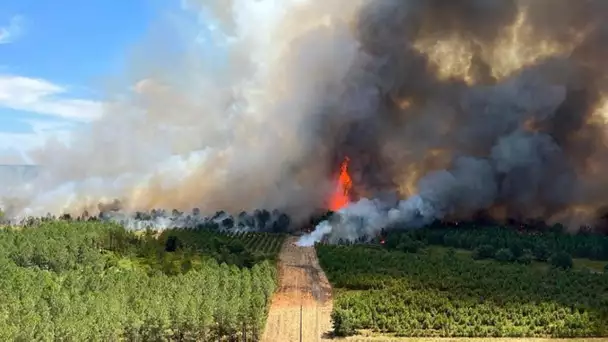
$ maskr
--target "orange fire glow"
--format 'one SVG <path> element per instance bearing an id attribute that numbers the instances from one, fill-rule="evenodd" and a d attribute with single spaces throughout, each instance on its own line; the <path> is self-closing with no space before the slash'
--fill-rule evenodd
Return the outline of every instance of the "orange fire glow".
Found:
<path id="1" fill-rule="evenodd" d="M 348 204 L 350 200 L 349 196 L 352 185 L 352 180 L 348 172 L 348 164 L 350 160 L 347 156 L 342 163 L 340 169 L 340 173 L 337 180 L 336 188 L 331 197 L 329 201 L 329 209 L 332 211 L 336 211 L 344 207 Z"/>

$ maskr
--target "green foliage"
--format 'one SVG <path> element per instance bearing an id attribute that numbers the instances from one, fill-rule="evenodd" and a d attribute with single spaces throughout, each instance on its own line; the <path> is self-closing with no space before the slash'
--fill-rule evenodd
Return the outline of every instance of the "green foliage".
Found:
<path id="1" fill-rule="evenodd" d="M 571 257 L 568 253 L 563 252 L 559 252 L 555 254 L 550 258 L 550 262 L 552 266 L 557 267 L 564 269 L 569 269 L 573 267 L 573 261 Z"/>
<path id="2" fill-rule="evenodd" d="M 534 258 L 531 251 L 527 250 L 524 250 L 522 255 L 518 258 L 517 257 L 517 262 L 524 265 L 529 265 L 533 262 Z"/>
<path id="3" fill-rule="evenodd" d="M 217 233 L 216 231 L 210 230 L 203 228 L 195 229 L 171 229 L 163 231 L 158 238 L 158 241 L 164 245 L 164 250 L 171 252 L 179 251 L 185 253 L 204 253 L 213 257 L 219 262 L 223 262 L 236 265 L 242 267 L 251 267 L 256 263 L 266 259 L 275 260 L 285 239 L 285 235 L 279 234 L 248 232 L 242 232 L 230 235 Z"/>
<path id="4" fill-rule="evenodd" d="M 419 251 L 420 249 L 424 248 L 425 244 L 423 242 L 406 238 L 407 239 L 402 239 L 399 243 L 396 248 L 401 251 L 409 253 L 415 253 Z"/>
<path id="5" fill-rule="evenodd" d="M 571 268 L 569 260 L 574 256 L 600 259 L 608 257 L 608 237 L 586 233 L 581 233 L 574 235 L 563 233 L 563 226 L 557 225 L 542 233 L 537 231 L 520 231 L 503 227 L 491 228 L 461 227 L 461 226 L 448 228 L 435 225 L 417 230 L 399 230 L 390 232 L 387 236 L 385 246 L 390 249 L 405 251 L 412 251 L 404 247 L 412 244 L 416 241 L 421 241 L 420 247 L 427 245 L 441 245 L 447 247 L 473 250 L 472 258 L 476 260 L 494 259 L 504 263 L 515 262 L 529 266 L 534 261 L 553 263 L 554 267 Z M 551 261 L 559 254 L 559 261 Z"/>
<path id="6" fill-rule="evenodd" d="M 474 250 L 473 257 L 473 258 L 477 260 L 488 259 L 494 258 L 495 254 L 495 248 L 491 245 L 489 245 L 485 244 L 487 245 L 482 245 L 478 247 Z"/>
<path id="7" fill-rule="evenodd" d="M 467 226 L 463 224 L 456 227 L 437 225 L 415 230 L 396 230 L 389 233 L 386 239 L 386 245 L 390 248 L 403 239 L 417 240 L 430 245 L 441 245 L 460 249 L 475 250 L 483 246 L 483 249 L 489 251 L 488 245 L 495 251 L 502 248 L 509 248 L 513 254 L 515 258 L 519 258 L 526 249 L 532 251 L 536 260 L 544 262 L 548 261 L 550 256 L 558 252 L 566 252 L 574 258 L 588 258 L 594 260 L 608 260 L 608 236 L 587 233 L 569 234 L 563 232 L 563 227 L 559 225 L 543 232 L 528 230 L 519 230 L 512 227 L 480 227 L 472 225 Z M 488 255 L 480 259 L 490 258 Z"/>
<path id="8" fill-rule="evenodd" d="M 508 262 L 512 262 L 516 259 L 514 255 L 511 250 L 511 249 L 506 248 L 502 248 L 497 251 L 495 255 L 495 259 L 499 261 L 504 263 Z"/>
<path id="9" fill-rule="evenodd" d="M 227 340 L 257 340 L 262 331 L 270 298 L 277 285 L 277 272 L 273 260 L 284 237 L 266 234 L 226 236 L 204 230 L 166 230 L 157 239 L 151 231 L 140 234 L 128 231 L 118 225 L 96 222 L 70 222 L 48 221 L 29 228 L 0 230 L 0 297 L 0 341 L 50 341 L 54 340 L 77 341 L 148 341 L 175 340 L 186 341 Z"/>
<path id="10" fill-rule="evenodd" d="M 355 335 L 356 331 L 355 327 L 357 320 L 355 314 L 351 311 L 346 309 L 338 308 L 333 311 L 331 315 L 334 326 L 334 335 L 339 337 L 343 337 Z"/>
<path id="11" fill-rule="evenodd" d="M 335 290 L 333 318 L 335 334 L 351 335 L 360 329 L 369 329 L 381 333 L 394 333 L 401 336 L 424 337 L 576 337 L 605 336 L 608 332 L 606 318 L 608 314 L 607 275 L 602 273 L 564 271 L 557 268 L 533 268 L 516 263 L 478 262 L 458 252 L 449 257 L 445 250 L 431 249 L 415 254 L 393 250 L 356 245 L 348 246 L 316 245 L 320 262 Z M 532 258 L 531 252 L 524 250 L 520 258 Z"/>
<path id="12" fill-rule="evenodd" d="M 549 260 L 550 255 L 550 251 L 546 243 L 541 241 L 533 246 L 533 254 L 536 260 L 538 261 L 545 262 Z"/>

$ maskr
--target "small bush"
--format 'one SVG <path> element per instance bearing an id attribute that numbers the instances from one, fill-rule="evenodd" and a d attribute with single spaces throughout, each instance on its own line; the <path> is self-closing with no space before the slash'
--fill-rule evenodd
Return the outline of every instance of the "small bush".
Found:
<path id="1" fill-rule="evenodd" d="M 550 258 L 550 263 L 555 267 L 565 269 L 569 269 L 573 267 L 573 262 L 572 258 L 568 253 L 564 252 L 559 252 L 555 254 Z"/>
<path id="2" fill-rule="evenodd" d="M 534 248 L 533 252 L 535 259 L 539 261 L 544 262 L 548 261 L 549 257 L 550 257 L 550 253 L 549 249 L 546 244 L 542 243 L 538 243 Z"/>
<path id="3" fill-rule="evenodd" d="M 517 262 L 524 265 L 530 265 L 534 259 L 534 257 L 531 251 L 527 250 L 524 250 L 522 255 L 518 258 L 517 257 Z"/>
<path id="4" fill-rule="evenodd" d="M 181 248 L 182 248 L 182 246 L 181 242 L 177 236 L 169 236 L 166 241 L 165 246 L 165 251 L 168 252 L 174 252 Z"/>
<path id="5" fill-rule="evenodd" d="M 509 248 L 513 255 L 515 259 L 517 259 L 524 255 L 524 247 L 519 243 L 512 243 L 509 247 Z"/>
<path id="6" fill-rule="evenodd" d="M 495 255 L 495 259 L 501 262 L 513 262 L 515 259 L 515 257 L 510 249 L 506 248 L 504 248 L 498 250 Z"/>
<path id="7" fill-rule="evenodd" d="M 398 250 L 408 253 L 415 253 L 419 251 L 421 249 L 425 247 L 425 244 L 421 241 L 415 240 L 409 239 L 411 238 L 407 238 L 401 240 L 397 247 Z"/>
<path id="8" fill-rule="evenodd" d="M 489 245 L 482 245 L 475 249 L 473 253 L 473 258 L 477 260 L 488 259 L 489 259 L 493 258 L 495 254 L 495 250 L 493 246 Z"/>
<path id="9" fill-rule="evenodd" d="M 334 335 L 342 337 L 351 336 L 356 334 L 355 323 L 355 319 L 354 315 L 351 311 L 338 308 L 335 308 L 331 314 L 332 318 L 334 331 Z"/>

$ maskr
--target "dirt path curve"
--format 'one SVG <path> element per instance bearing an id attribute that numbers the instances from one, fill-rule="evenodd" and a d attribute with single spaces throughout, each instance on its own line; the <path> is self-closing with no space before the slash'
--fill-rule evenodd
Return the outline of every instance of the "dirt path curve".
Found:
<path id="1" fill-rule="evenodd" d="M 279 256 L 279 288 L 273 297 L 262 341 L 267 342 L 300 342 L 300 310 L 302 310 L 302 342 L 308 342 L 321 341 L 326 334 L 332 329 L 330 317 L 332 308 L 331 293 L 331 287 L 319 264 L 315 251 L 313 247 L 298 247 L 293 244 L 297 241 L 297 237 L 290 237 L 284 244 Z"/>

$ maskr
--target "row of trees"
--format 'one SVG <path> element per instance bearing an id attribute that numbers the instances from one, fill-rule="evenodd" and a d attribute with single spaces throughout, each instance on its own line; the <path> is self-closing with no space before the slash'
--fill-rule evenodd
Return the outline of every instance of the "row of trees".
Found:
<path id="1" fill-rule="evenodd" d="M 33 228 L 5 229 L 0 231 L 0 327 L 0 340 L 47 341 L 61 340 L 70 341 L 112 341 L 121 339 L 139 341 L 166 340 L 197 341 L 216 341 L 220 339 L 257 340 L 262 333 L 270 298 L 276 287 L 277 275 L 275 264 L 270 260 L 258 258 L 243 268 L 242 255 L 235 258 L 231 264 L 217 261 L 230 255 L 250 253 L 236 245 L 224 244 L 223 236 L 202 244 L 209 235 L 193 241 L 185 239 L 206 232 L 192 230 L 185 236 L 166 231 L 158 238 L 151 233 L 140 235 L 124 230 L 121 226 L 98 222 L 61 222 L 49 221 Z"/>
<path id="2" fill-rule="evenodd" d="M 424 240 L 431 244 L 442 244 L 446 246 L 472 250 L 483 245 L 489 245 L 496 249 L 509 248 L 517 255 L 526 249 L 532 251 L 538 258 L 547 260 L 553 254 L 560 252 L 565 252 L 576 258 L 588 258 L 596 260 L 608 260 L 608 236 L 581 231 L 575 234 L 570 234 L 566 232 L 557 230 L 537 231 L 530 229 L 516 229 L 504 226 L 480 226 L 463 224 L 449 227 L 438 225 L 415 231 L 409 233 L 411 237 L 417 240 Z"/>
<path id="3" fill-rule="evenodd" d="M 246 248 L 250 250 L 257 251 L 268 255 L 274 257 L 278 256 L 285 239 L 286 235 L 282 234 L 274 234 L 254 232 L 240 232 L 230 236 L 232 236 L 244 242 Z"/>
<path id="4" fill-rule="evenodd" d="M 544 336 L 560 337 L 605 336 L 608 332 L 608 327 L 605 323 L 608 316 L 608 275 L 567 271 L 556 268 L 542 269 L 527 267 L 519 264 L 483 263 L 474 262 L 470 257 L 458 254 L 451 250 L 428 249 L 423 253 L 407 253 L 362 245 L 340 246 L 316 245 L 320 262 L 333 286 L 338 289 L 334 304 L 333 318 L 336 335 L 354 335 L 358 329 L 371 329 L 377 332 L 396 333 L 403 336 L 456 337 L 521 337 Z"/>
<path id="5" fill-rule="evenodd" d="M 552 252 L 543 245 L 532 246 L 532 249 L 522 249 L 519 244 L 512 244 L 508 247 L 496 248 L 497 243 L 481 245 L 473 249 L 472 258 L 476 260 L 492 259 L 504 263 L 518 263 L 528 265 L 534 261 L 547 262 L 553 266 L 565 269 L 569 269 L 573 267 L 573 260 L 570 254 L 562 251 L 558 251 Z M 390 249 L 411 253 L 415 253 L 424 248 L 428 245 L 428 240 L 420 237 L 417 232 L 407 231 L 408 232 L 390 233 L 384 245 Z M 446 245 L 445 243 L 435 242 L 439 245 Z"/>
<path id="6" fill-rule="evenodd" d="M 295 229 L 290 217 L 286 214 L 278 210 L 256 210 L 251 213 L 243 211 L 236 216 L 220 210 L 211 216 L 204 216 L 199 209 L 195 208 L 189 213 L 174 209 L 170 211 L 163 209 L 153 209 L 149 211 L 140 211 L 133 213 L 121 211 L 121 205 L 115 203 L 108 206 L 100 206 L 98 215 L 91 215 L 86 210 L 79 215 L 64 214 L 56 216 L 49 213 L 45 216 L 37 217 L 26 217 L 16 222 L 7 219 L 0 208 L 0 223 L 11 224 L 16 224 L 20 226 L 34 226 L 44 222 L 57 221 L 95 221 L 116 222 L 135 230 L 143 230 L 160 226 L 187 228 L 203 228 L 216 231 L 231 232 L 237 232 L 251 230 L 258 232 L 275 233 L 289 233 Z"/>
<path id="7" fill-rule="evenodd" d="M 265 260 L 276 260 L 281 247 L 286 237 L 285 234 L 264 233 L 256 232 L 243 232 L 234 234 L 224 233 L 200 227 L 199 228 L 181 229 L 181 228 L 165 230 L 158 236 L 158 241 L 165 246 L 165 250 L 173 252 L 180 251 L 188 254 L 197 253 L 202 253 L 213 256 L 219 262 L 225 262 L 229 264 L 234 264 L 239 266 L 250 267 L 256 263 Z M 146 237 L 155 233 L 151 231 L 147 231 Z"/>

